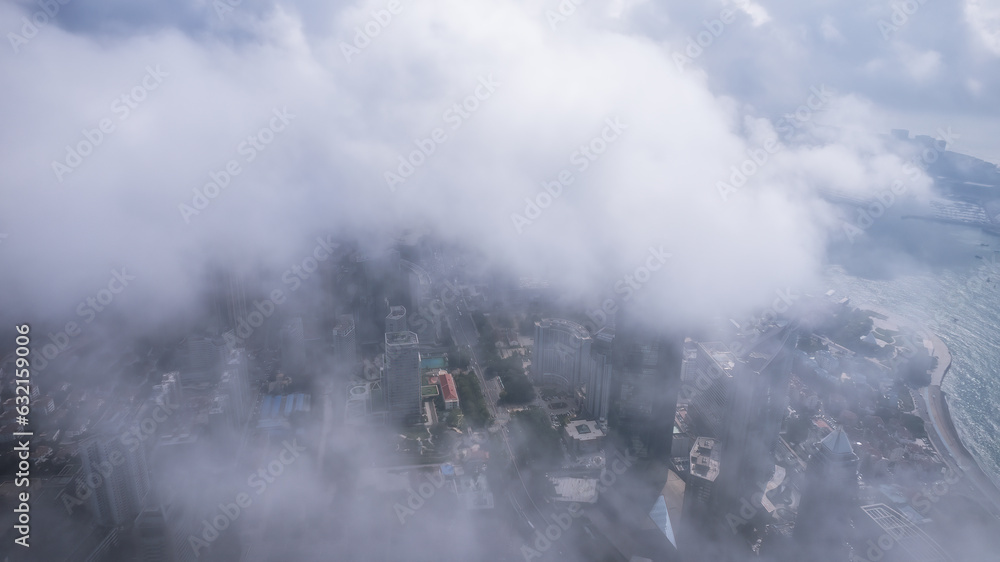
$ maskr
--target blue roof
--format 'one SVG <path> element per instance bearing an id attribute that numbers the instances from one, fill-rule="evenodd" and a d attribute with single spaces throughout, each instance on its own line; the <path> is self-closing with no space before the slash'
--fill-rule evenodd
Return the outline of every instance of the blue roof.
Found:
<path id="1" fill-rule="evenodd" d="M 670 521 L 664 497 L 661 494 L 657 499 L 649 515 L 656 525 L 659 530 L 664 533 L 673 546 L 677 546 L 676 542 Z"/>

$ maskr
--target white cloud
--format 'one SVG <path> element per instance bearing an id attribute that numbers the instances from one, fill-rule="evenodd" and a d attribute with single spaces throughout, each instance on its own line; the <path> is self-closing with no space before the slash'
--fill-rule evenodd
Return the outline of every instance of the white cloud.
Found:
<path id="1" fill-rule="evenodd" d="M 434 224 L 444 234 L 482 247 L 513 270 L 540 271 L 578 291 L 592 294 L 633 268 L 650 245 L 665 245 L 685 272 L 666 275 L 650 285 L 657 312 L 668 312 L 679 320 L 696 321 L 707 311 L 750 305 L 753 297 L 809 278 L 823 261 L 822 242 L 830 231 L 814 202 L 816 186 L 832 186 L 861 191 L 879 186 L 896 160 L 857 143 L 863 137 L 824 133 L 811 124 L 787 139 L 789 146 L 751 178 L 742 192 L 723 205 L 717 187 L 760 141 L 744 138 L 742 106 L 713 92 L 704 74 L 678 72 L 668 52 L 642 35 L 606 28 L 589 14 L 553 32 L 541 7 L 519 2 L 406 4 L 347 63 L 341 43 L 351 43 L 386 3 L 372 1 L 317 21 L 301 9 L 275 9 L 260 18 L 250 11 L 230 14 L 253 39 L 231 42 L 225 35 L 193 36 L 170 29 L 109 40 L 50 27 L 7 65 L 2 101 L 21 108 L 0 138 L 15 150 L 3 152 L 5 208 L 24 210 L 3 215 L 4 231 L 33 233 L 30 243 L 13 235 L 4 244 L 5 256 L 31 262 L 38 283 L 8 270 L 0 280 L 27 296 L 19 301 L 69 313 L 86 281 L 125 263 L 170 286 L 148 285 L 173 307 L 189 301 L 202 264 L 226 256 L 255 256 L 281 269 L 306 234 L 331 227 L 386 232 L 411 224 Z M 56 182 L 49 164 L 107 113 L 113 99 L 136 82 L 149 64 L 161 64 L 171 75 L 63 184 Z M 266 125 L 274 107 L 286 107 L 297 117 L 224 191 L 186 225 L 177 209 L 239 153 L 240 142 Z M 564 169 L 572 170 L 575 182 L 520 235 L 510 216 L 525 213 L 526 202 Z M 608 118 L 619 118 L 629 129 L 584 173 L 569 160 L 576 149 L 599 134 Z M 393 193 L 384 176 L 438 127 L 448 139 Z M 454 130 L 444 112 L 474 92 L 481 77 L 493 75 L 497 90 Z M 809 88 L 790 84 L 779 92 L 787 113 L 808 102 Z M 925 52 L 910 62 L 909 71 L 922 79 L 933 75 L 940 58 Z M 735 24 L 726 34 L 712 49 L 740 48 Z M 861 109 L 835 104 L 845 124 Z M 7 28 L 20 14 L 8 5 L 1 13 Z M 76 249 L 67 248 L 55 232 L 72 232 Z M 731 283 L 730 271 L 744 271 L 739 284 Z"/>
<path id="2" fill-rule="evenodd" d="M 981 45 L 994 56 L 1000 56 L 1000 3 L 996 0 L 965 0 L 965 14 L 966 20 Z"/>

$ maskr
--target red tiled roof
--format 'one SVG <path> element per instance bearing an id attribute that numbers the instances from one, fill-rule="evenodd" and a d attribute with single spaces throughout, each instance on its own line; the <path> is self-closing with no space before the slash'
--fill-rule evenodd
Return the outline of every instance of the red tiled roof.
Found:
<path id="1" fill-rule="evenodd" d="M 439 376 L 439 381 L 443 398 L 446 402 L 453 401 L 458 401 L 458 397 L 456 388 L 453 377 L 450 373 L 445 373 Z"/>

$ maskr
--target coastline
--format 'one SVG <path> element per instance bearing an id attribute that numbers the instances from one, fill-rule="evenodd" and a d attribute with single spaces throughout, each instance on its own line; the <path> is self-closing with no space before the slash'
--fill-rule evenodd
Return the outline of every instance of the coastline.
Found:
<path id="1" fill-rule="evenodd" d="M 949 410 L 945 394 L 940 387 L 952 364 L 952 356 L 946 344 L 941 338 L 918 323 L 911 322 L 877 305 L 859 304 L 857 308 L 880 314 L 898 326 L 907 326 L 913 328 L 923 339 L 925 346 L 930 346 L 931 356 L 938 358 L 938 363 L 931 375 L 931 385 L 916 391 L 911 390 L 917 413 L 924 421 L 928 437 L 937 452 L 952 471 L 962 476 L 972 489 L 980 491 L 979 497 L 988 499 L 984 506 L 995 516 L 1000 518 L 1000 488 L 981 467 L 962 442 Z"/>
<path id="2" fill-rule="evenodd" d="M 1000 488 L 981 467 L 963 443 L 955 426 L 946 399 L 946 393 L 942 391 L 941 386 L 951 364 L 952 359 L 945 343 L 935 334 L 925 331 L 925 337 L 933 346 L 934 356 L 938 358 L 938 366 L 932 374 L 931 385 L 914 394 L 920 397 L 919 413 L 932 430 L 928 432 L 928 436 L 947 464 L 967 479 L 973 487 L 990 500 L 990 511 L 996 516 L 1000 516 Z"/>
<path id="3" fill-rule="evenodd" d="M 953 472 L 961 475 L 971 488 L 980 492 L 980 498 L 988 499 L 984 506 L 996 517 L 1000 517 L 1000 488 L 979 465 L 975 458 L 964 445 L 954 424 L 946 399 L 946 393 L 942 391 L 941 386 L 952 364 L 952 356 L 945 342 L 937 335 L 921 325 L 910 322 L 889 311 L 875 305 L 857 305 L 860 309 L 872 311 L 884 316 L 898 326 L 909 326 L 922 336 L 925 347 L 929 344 L 931 355 L 938 359 L 938 363 L 931 375 L 931 385 L 916 391 L 911 391 L 918 414 L 924 421 L 928 437 L 937 452 Z"/>

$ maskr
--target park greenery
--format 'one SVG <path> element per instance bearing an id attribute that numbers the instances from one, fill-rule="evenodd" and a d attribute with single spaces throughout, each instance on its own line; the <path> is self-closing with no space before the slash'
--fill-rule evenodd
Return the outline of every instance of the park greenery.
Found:
<path id="1" fill-rule="evenodd" d="M 459 403 L 464 418 L 473 428 L 482 428 L 487 426 L 492 420 L 477 377 L 472 372 L 456 372 L 453 376 L 459 397 Z M 456 420 L 449 417 L 449 425 Z"/>
<path id="2" fill-rule="evenodd" d="M 501 392 L 499 404 L 524 404 L 532 402 L 535 398 L 535 391 L 524 372 L 521 356 L 516 354 L 502 359 L 496 344 L 497 336 L 490 320 L 482 312 L 473 313 L 473 319 L 479 332 L 486 378 L 499 377 L 505 389 Z"/>
<path id="3" fill-rule="evenodd" d="M 552 425 L 548 417 L 542 409 L 535 407 L 530 407 L 514 413 L 511 419 L 515 445 L 515 456 L 518 460 L 519 467 L 544 471 L 559 466 L 562 461 L 563 451 L 559 433 Z"/>

